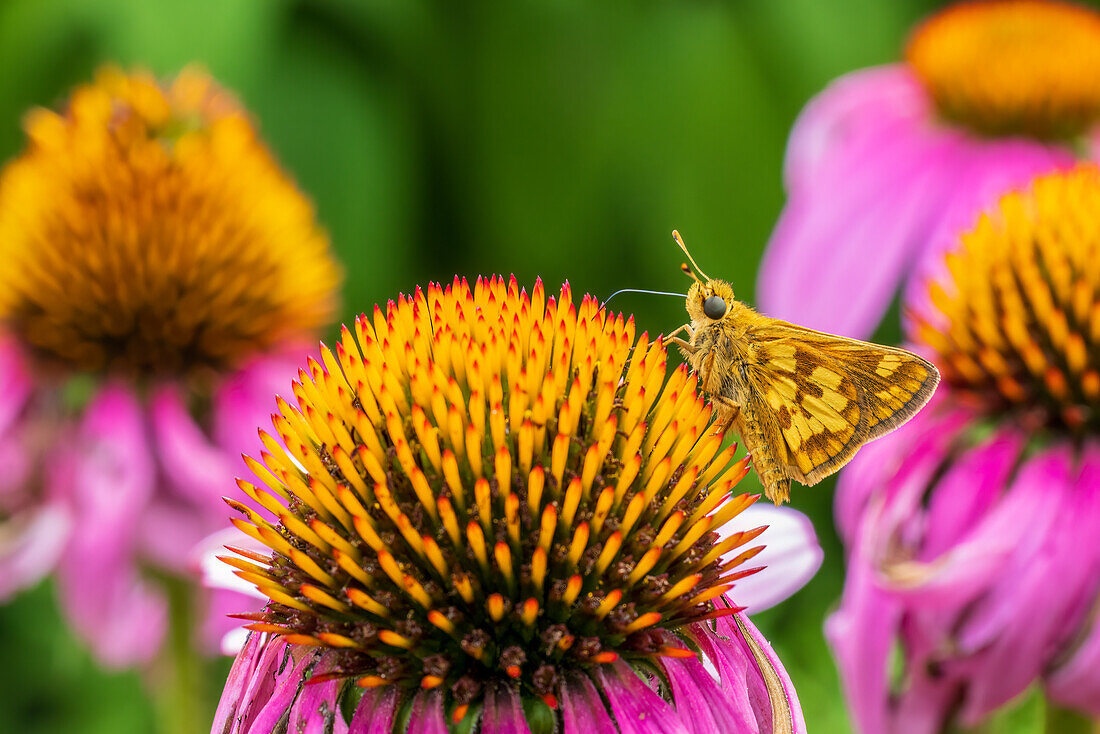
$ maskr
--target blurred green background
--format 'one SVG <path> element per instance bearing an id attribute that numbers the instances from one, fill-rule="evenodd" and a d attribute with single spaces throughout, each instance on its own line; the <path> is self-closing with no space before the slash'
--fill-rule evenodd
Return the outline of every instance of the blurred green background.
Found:
<path id="1" fill-rule="evenodd" d="M 734 2 L 510 2 L 386 0 L 192 0 L 185 2 L 146 0 L 0 0 L 0 158 L 7 159 L 22 146 L 21 117 L 33 105 L 54 105 L 104 61 L 143 66 L 164 75 L 197 61 L 239 94 L 281 160 L 312 198 L 346 268 L 343 319 L 431 279 L 513 272 L 527 285 L 540 275 L 551 288 L 568 278 L 576 292 L 605 296 L 623 287 L 683 290 L 686 285 L 669 232 L 677 227 L 706 271 L 733 282 L 740 298 L 752 300 L 757 263 L 783 201 L 781 167 L 786 136 L 799 109 L 831 79 L 852 69 L 895 60 L 909 27 L 937 4 L 929 0 L 738 0 Z M 14 732 L 148 732 L 153 726 L 139 675 L 101 673 L 61 625 L 48 583 L 0 609 L 5 665 L 0 666 L 0 730 Z M 776 646 L 798 688 L 811 732 L 849 731 L 836 674 L 821 634 L 822 619 L 839 594 L 843 566 L 830 515 L 832 482 L 795 493 L 794 505 L 812 516 L 827 552 L 826 564 L 806 590 L 758 620 Z M 682 303 L 670 298 L 624 294 L 614 307 L 635 312 L 643 329 L 667 333 L 685 320 Z M 229 661 L 210 675 L 210 690 L 220 690 Z M 878 335 L 884 342 L 897 340 L 896 317 Z"/>

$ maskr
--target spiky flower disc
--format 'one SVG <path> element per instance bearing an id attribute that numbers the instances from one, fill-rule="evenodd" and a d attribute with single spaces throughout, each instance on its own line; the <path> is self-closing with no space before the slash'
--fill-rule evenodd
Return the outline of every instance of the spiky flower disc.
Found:
<path id="1" fill-rule="evenodd" d="M 727 557 L 763 529 L 735 534 L 720 542 L 714 531 L 757 498 L 731 493 L 748 468 L 711 428 L 711 410 L 696 391 L 695 378 L 682 366 L 667 377 L 665 347 L 643 334 L 635 343 L 633 321 L 606 313 L 588 296 L 575 308 L 568 287 L 547 300 L 540 281 L 529 296 L 512 278 L 427 287 L 356 320 L 354 337 L 346 326 L 335 350 L 322 348 L 320 363 L 311 360 L 293 387 L 296 406 L 280 399 L 274 437 L 261 434 L 268 451 L 251 464 L 262 485 L 239 482 L 244 492 L 274 517 L 273 523 L 239 502 L 230 502 L 248 518 L 234 524 L 274 550 L 270 558 L 254 554 L 225 558 L 272 600 L 250 627 L 300 644 L 342 649 L 337 675 L 354 677 L 360 686 L 442 690 L 456 721 L 500 684 L 553 705 L 562 676 L 612 662 L 694 655 L 669 631 L 731 611 L 715 602 L 744 572 L 736 568 L 760 548 Z"/>
<path id="2" fill-rule="evenodd" d="M 95 83 L 76 89 L 63 111 L 35 110 L 26 118 L 27 148 L 0 175 L 0 321 L 45 363 L 77 371 L 123 373 L 125 377 L 175 377 L 233 368 L 262 350 L 309 335 L 332 317 L 339 274 L 311 205 L 279 167 L 236 100 L 202 72 L 186 69 L 166 86 L 146 74 L 107 68 L 98 73 Z"/>
<path id="3" fill-rule="evenodd" d="M 1035 428 L 1094 432 L 1100 429 L 1100 274 L 1100 172 L 1092 165 L 1077 170 L 1040 177 L 1027 190 L 1006 194 L 995 209 L 982 217 L 973 230 L 963 235 L 961 247 L 947 256 L 948 277 L 932 284 L 931 299 L 937 312 L 918 314 L 917 338 L 937 352 L 935 360 L 951 388 L 991 413 L 1009 413 L 1032 423 Z"/>

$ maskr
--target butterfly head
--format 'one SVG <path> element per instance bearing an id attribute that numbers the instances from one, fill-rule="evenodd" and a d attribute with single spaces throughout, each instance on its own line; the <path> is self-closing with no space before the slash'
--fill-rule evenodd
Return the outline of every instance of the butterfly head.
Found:
<path id="1" fill-rule="evenodd" d="M 713 279 L 702 280 L 695 277 L 695 281 L 689 289 L 686 301 L 686 309 L 693 324 L 696 328 L 707 325 L 719 323 L 729 315 L 735 302 L 732 286 L 725 281 Z"/>
<path id="2" fill-rule="evenodd" d="M 673 231 L 673 237 L 690 261 L 691 267 L 686 262 L 681 265 L 682 271 L 695 281 L 689 289 L 686 301 L 686 308 L 693 324 L 697 328 L 719 323 L 729 314 L 735 301 L 733 290 L 730 284 L 724 281 L 710 278 L 700 269 L 686 248 L 678 232 Z"/>

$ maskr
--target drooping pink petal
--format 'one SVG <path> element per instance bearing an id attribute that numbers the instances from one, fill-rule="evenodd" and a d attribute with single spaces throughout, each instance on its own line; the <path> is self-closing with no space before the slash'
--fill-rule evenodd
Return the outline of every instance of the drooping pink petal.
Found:
<path id="1" fill-rule="evenodd" d="M 141 523 L 136 533 L 136 545 L 143 559 L 151 565 L 182 575 L 188 572 L 188 549 L 192 548 L 216 528 L 213 512 L 200 511 L 192 504 L 164 491 L 158 491 L 151 499 L 144 510 Z M 164 490 L 162 484 L 158 489 Z"/>
<path id="2" fill-rule="evenodd" d="M 931 216 L 947 193 L 950 167 L 959 153 L 961 137 L 953 131 L 928 125 L 923 117 L 910 111 L 864 104 L 856 108 L 865 119 L 837 121 L 815 114 L 800 122 L 795 156 L 803 158 L 801 138 L 816 138 L 812 125 L 821 125 L 832 144 L 814 143 L 821 151 L 816 164 L 793 163 L 788 166 L 788 203 L 778 222 L 761 265 L 757 299 L 764 313 L 826 331 L 859 337 L 867 336 L 890 302 L 907 265 L 911 263 Z M 879 73 L 874 79 L 877 86 L 913 85 L 906 73 Z M 847 111 L 842 105 L 822 104 L 823 112 Z M 873 77 L 847 80 L 846 88 Z M 893 95 L 912 104 L 913 96 Z M 859 288 L 851 287 L 857 277 Z"/>
<path id="3" fill-rule="evenodd" d="M 856 730 L 862 732 L 890 732 L 890 688 L 888 676 L 889 656 L 896 639 L 902 611 L 899 603 L 876 586 L 873 559 L 868 559 L 858 539 L 848 561 L 844 589 L 839 608 L 826 620 L 825 633 L 835 656 Z"/>
<path id="4" fill-rule="evenodd" d="M 739 706 L 740 700 L 738 696 L 728 694 L 698 659 L 678 659 L 666 658 L 661 662 L 672 688 L 673 702 L 677 713 L 691 734 L 707 734 L 725 729 L 746 733 L 758 731 L 756 720 L 752 713 Z"/>
<path id="5" fill-rule="evenodd" d="M 619 734 L 605 707 L 595 687 L 587 675 L 573 674 L 561 688 L 561 703 L 564 734 Z"/>
<path id="6" fill-rule="evenodd" d="M 391 734 L 393 718 L 396 710 L 397 698 L 397 692 L 395 686 L 387 686 L 382 688 L 370 689 L 364 693 L 357 706 L 349 726 L 348 734 Z"/>
<path id="7" fill-rule="evenodd" d="M 254 633 L 249 635 L 233 663 L 216 710 L 211 730 L 213 734 L 228 734 L 233 731 L 237 711 L 243 701 L 243 692 L 253 678 L 260 658 L 264 635 Z"/>
<path id="8" fill-rule="evenodd" d="M 5 334 L 0 333 L 0 393 L 4 398 L 0 403 L 0 436 L 4 435 L 15 422 L 24 409 L 33 389 L 34 384 L 22 354 L 15 341 Z"/>
<path id="9" fill-rule="evenodd" d="M 717 632 L 741 649 L 741 654 L 752 663 L 748 680 L 750 701 L 754 704 L 752 710 L 762 732 L 773 731 L 778 723 L 773 720 L 773 713 L 783 718 L 783 729 L 796 734 L 806 734 L 807 729 L 800 702 L 792 682 L 777 654 L 743 611 L 719 619 L 716 626 Z"/>
<path id="10" fill-rule="evenodd" d="M 287 717 L 288 711 L 302 690 L 307 669 L 316 661 L 316 654 L 313 650 L 298 648 L 281 643 L 268 646 L 271 654 L 266 650 L 258 670 L 259 675 L 254 676 L 252 690 L 244 693 L 245 710 L 241 719 L 240 734 L 260 734 L 275 731 L 276 725 Z"/>
<path id="11" fill-rule="evenodd" d="M 822 175 L 821 168 L 830 164 L 837 149 L 851 146 L 863 136 L 889 121 L 899 119 L 924 120 L 928 113 L 928 98 L 919 82 L 905 64 L 893 64 L 854 71 L 830 82 L 827 88 L 809 101 L 792 128 L 784 160 L 784 178 L 787 186 L 799 186 Z"/>
<path id="12" fill-rule="evenodd" d="M 308 680 L 302 687 L 289 712 L 288 731 L 297 734 L 348 734 L 348 725 L 344 719 L 337 702 L 343 680 L 331 680 L 315 683 Z M 331 672 L 334 668 L 332 656 L 322 656 L 312 672 L 313 677 Z"/>
<path id="13" fill-rule="evenodd" d="M 53 569 L 68 542 L 73 520 L 68 508 L 61 502 L 49 502 L 26 510 L 8 518 L 0 526 L 0 602 L 4 601 L 19 591 L 36 583 Z"/>
<path id="14" fill-rule="evenodd" d="M 409 722 L 408 734 L 447 734 L 447 730 L 442 693 L 437 689 L 416 694 L 412 706 Z"/>
<path id="15" fill-rule="evenodd" d="M 952 442 L 959 433 L 968 427 L 974 415 L 970 410 L 949 408 L 951 399 L 947 391 L 941 387 L 926 407 L 911 420 L 891 434 L 865 446 L 840 475 L 837 487 L 834 516 L 842 539 L 851 546 L 868 514 L 867 506 L 872 496 L 888 491 L 918 498 L 941 465 Z"/>
<path id="16" fill-rule="evenodd" d="M 482 734 L 530 734 L 525 715 L 519 697 L 514 689 L 508 686 L 495 686 L 486 691 L 482 716 Z"/>
<path id="17" fill-rule="evenodd" d="M 956 635 L 961 653 L 973 655 L 974 666 L 970 671 L 971 681 L 959 718 L 966 723 L 980 720 L 1021 693 L 1047 670 L 1053 657 L 1068 644 L 1092 610 L 1081 603 L 1083 592 L 1089 596 L 1090 607 L 1096 600 L 1098 564 L 1089 549 L 1095 542 L 1100 508 L 1094 488 L 1080 485 L 1074 465 L 1076 460 L 1068 446 L 1050 448 L 1029 462 L 1036 472 L 1043 472 L 1048 504 L 1056 518 L 1045 531 L 1040 523 L 1018 542 L 1019 551 L 1014 553 L 1004 574 L 988 587 L 982 598 L 966 608 Z M 1064 523 L 1059 520 L 1072 516 L 1080 518 L 1080 522 Z"/>
<path id="18" fill-rule="evenodd" d="M 602 665 L 597 669 L 596 678 L 603 693 L 609 701 L 614 718 L 622 734 L 689 734 L 687 727 L 682 723 L 671 706 L 645 683 L 634 670 L 620 660 L 610 665 Z"/>
<path id="19" fill-rule="evenodd" d="M 75 629 L 106 665 L 121 666 L 148 660 L 159 647 L 166 621 L 166 605 L 156 590 L 141 575 L 135 553 L 135 535 L 144 510 L 154 492 L 155 469 L 146 438 L 143 412 L 135 396 L 119 386 L 107 386 L 90 403 L 70 454 L 58 459 L 53 480 L 57 483 L 59 496 L 65 497 L 73 509 L 74 529 L 59 565 L 60 603 Z"/>
<path id="20" fill-rule="evenodd" d="M 1100 459 L 1100 443 L 1089 441 L 1082 451 L 1082 463 L 1075 494 L 1081 505 L 1075 513 L 1073 522 L 1068 524 L 1079 534 L 1076 544 L 1077 562 L 1088 581 L 1080 585 L 1081 605 L 1074 616 L 1081 619 L 1073 637 L 1066 641 L 1067 653 L 1048 674 L 1047 689 L 1050 698 L 1062 705 L 1083 711 L 1093 716 L 1100 716 L 1100 618 L 1095 615 L 1094 607 L 1100 597 L 1100 546 L 1094 541 L 1100 535 Z"/>
<path id="21" fill-rule="evenodd" d="M 230 462 L 230 455 L 210 441 L 191 414 L 183 394 L 173 386 L 163 386 L 152 396 L 150 408 L 157 452 L 172 489 L 193 504 L 199 512 L 223 514 L 220 498 L 229 491 L 234 472 Z M 211 532 L 217 527 L 210 527 Z"/>
<path id="22" fill-rule="evenodd" d="M 1014 557 L 1031 556 L 1044 541 L 1052 523 L 1057 519 L 1057 503 L 1050 503 L 1045 481 L 1050 470 L 1048 460 L 1028 462 L 1020 471 L 1008 492 L 963 539 L 933 563 L 921 564 L 915 578 L 898 579 L 890 587 L 894 593 L 912 597 L 911 603 L 932 605 L 964 603 L 986 589 L 990 583 L 1004 577 L 1006 567 Z M 876 551 L 878 558 L 884 558 L 889 538 L 885 533 L 880 540 L 884 547 Z M 890 514 L 885 514 L 886 520 L 882 527 L 890 528 Z M 910 511 L 900 507 L 892 510 L 900 515 Z"/>
<path id="23" fill-rule="evenodd" d="M 924 524 L 919 553 L 921 560 L 930 562 L 946 554 L 981 522 L 1000 499 L 1007 482 L 1017 463 L 1024 444 L 1024 437 L 1017 431 L 1011 429 L 1000 431 L 981 444 L 960 454 L 954 459 L 936 484 L 936 490 L 927 500 L 927 520 Z"/>
<path id="24" fill-rule="evenodd" d="M 723 538 L 733 533 L 765 525 L 767 529 L 759 536 L 758 542 L 764 544 L 764 550 L 752 559 L 752 565 L 765 567 L 764 571 L 737 581 L 730 595 L 749 614 L 754 614 L 777 604 L 801 589 L 813 576 L 821 565 L 823 554 L 810 520 L 803 514 L 790 508 L 758 503 L 747 508 L 718 532 Z"/>

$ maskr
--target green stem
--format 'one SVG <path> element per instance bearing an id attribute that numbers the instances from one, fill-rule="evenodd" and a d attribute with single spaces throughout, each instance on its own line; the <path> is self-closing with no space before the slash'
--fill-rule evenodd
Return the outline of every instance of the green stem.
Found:
<path id="1" fill-rule="evenodd" d="M 1044 732 L 1051 734 L 1094 734 L 1100 731 L 1100 722 L 1095 721 L 1077 712 L 1056 707 L 1048 701 L 1046 710 Z"/>
<path id="2" fill-rule="evenodd" d="M 201 660 L 197 653 L 194 639 L 195 615 L 193 587 L 183 579 L 166 575 L 160 579 L 169 601 L 168 635 L 159 668 L 153 682 L 157 714 L 157 729 L 160 734 L 198 734 L 209 726 L 203 705 L 202 670 Z"/>

